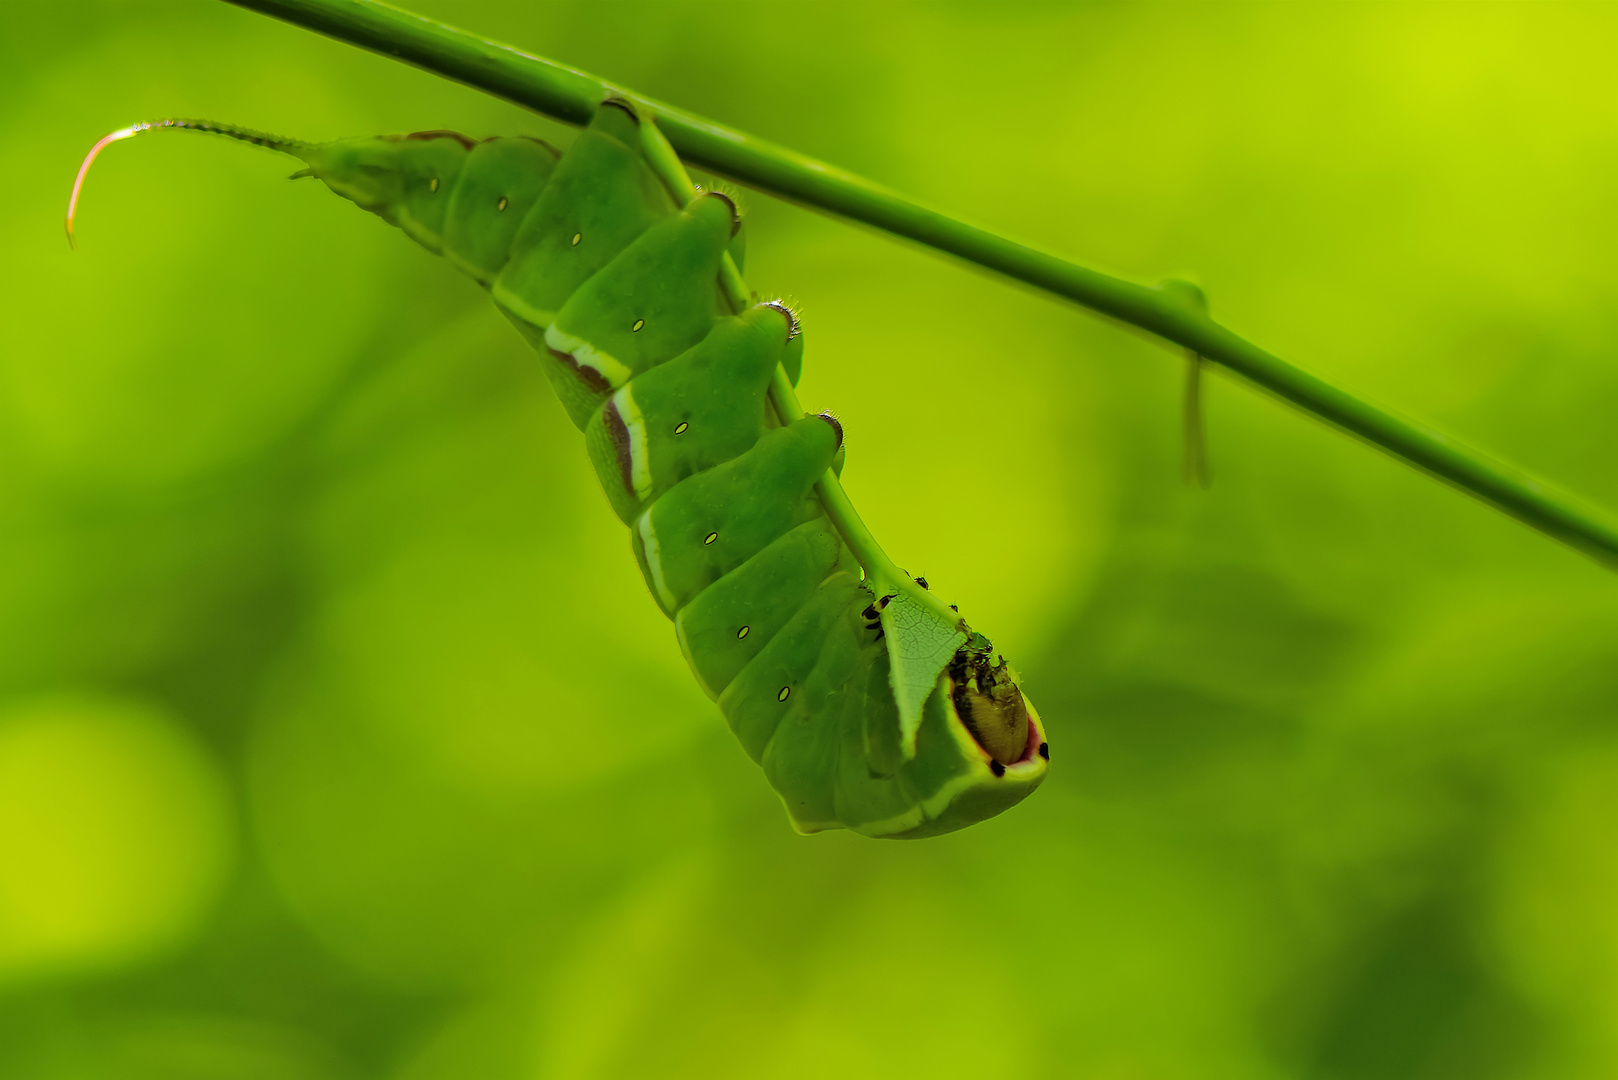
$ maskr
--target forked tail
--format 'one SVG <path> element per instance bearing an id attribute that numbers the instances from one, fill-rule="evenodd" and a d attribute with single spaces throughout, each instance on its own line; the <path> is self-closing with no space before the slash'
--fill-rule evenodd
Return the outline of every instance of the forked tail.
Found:
<path id="1" fill-rule="evenodd" d="M 111 143 L 130 138 L 148 131 L 170 128 L 221 135 L 299 157 L 300 151 L 311 143 L 276 136 L 241 127 L 196 119 L 168 118 L 154 121 L 137 123 L 108 134 L 94 144 L 80 166 L 73 185 L 65 222 L 66 232 L 70 245 L 76 248 L 73 230 L 77 204 L 85 178 L 93 162 L 102 149 Z"/>

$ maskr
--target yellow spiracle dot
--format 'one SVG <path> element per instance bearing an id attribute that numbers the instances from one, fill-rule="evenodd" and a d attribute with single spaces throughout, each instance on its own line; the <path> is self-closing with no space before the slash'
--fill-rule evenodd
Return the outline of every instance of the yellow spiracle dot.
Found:
<path id="1" fill-rule="evenodd" d="M 704 545 L 711 545 L 717 540 L 717 532 L 711 532 L 705 536 L 703 541 Z"/>
<path id="2" fill-rule="evenodd" d="M 738 631 L 736 636 L 739 639 L 745 638 L 750 631 L 750 626 L 744 624 Z"/>
<path id="3" fill-rule="evenodd" d="M 783 686 L 778 695 L 778 701 L 784 702 L 790 695 L 790 686 Z"/>
<path id="4" fill-rule="evenodd" d="M 571 246 L 578 246 L 582 239 L 582 233 L 575 233 L 571 240 Z"/>
<path id="5" fill-rule="evenodd" d="M 429 191 L 435 193 L 439 190 L 440 183 L 438 177 L 433 177 L 429 183 Z"/>
<path id="6" fill-rule="evenodd" d="M 689 429 L 689 422 L 680 422 L 673 431 L 676 436 L 683 434 Z"/>
<path id="7" fill-rule="evenodd" d="M 502 212 L 508 207 L 508 201 L 506 197 L 502 196 L 497 200 L 497 210 Z"/>
<path id="8" fill-rule="evenodd" d="M 632 332 L 638 332 L 645 326 L 645 319 L 637 319 L 632 326 Z"/>

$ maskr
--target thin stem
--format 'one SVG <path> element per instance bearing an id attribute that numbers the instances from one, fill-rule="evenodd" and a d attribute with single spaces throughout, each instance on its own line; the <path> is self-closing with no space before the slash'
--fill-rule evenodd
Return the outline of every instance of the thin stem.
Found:
<path id="1" fill-rule="evenodd" d="M 401 60 L 566 122 L 583 125 L 604 96 L 625 97 L 652 116 L 682 158 L 751 186 L 915 240 L 1151 332 L 1230 369 L 1260 387 L 1555 538 L 1611 563 L 1618 559 L 1618 527 L 1608 515 L 1426 427 L 1395 416 L 1306 373 L 1217 324 L 1171 289 L 1142 285 L 1106 275 L 946 215 L 853 174 L 562 65 L 371 0 L 227 0 Z"/>
<path id="2" fill-rule="evenodd" d="M 1202 392 L 1203 358 L 1187 349 L 1183 405 L 1183 478 L 1187 484 L 1205 489 L 1209 487 L 1210 481 L 1207 462 L 1206 433 Z"/>

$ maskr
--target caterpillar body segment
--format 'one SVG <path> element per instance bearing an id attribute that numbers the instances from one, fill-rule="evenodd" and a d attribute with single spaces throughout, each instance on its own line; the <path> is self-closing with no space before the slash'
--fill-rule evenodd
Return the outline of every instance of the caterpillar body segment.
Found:
<path id="1" fill-rule="evenodd" d="M 766 394 L 774 368 L 802 356 L 802 340 L 788 312 L 761 304 L 739 316 L 720 319 L 700 343 L 675 358 L 646 371 L 611 396 L 585 425 L 586 441 L 599 475 L 607 477 L 617 470 L 622 484 L 602 483 L 619 519 L 631 525 L 648 499 L 715 462 L 729 461 L 751 448 L 769 428 Z M 663 432 L 656 455 L 651 455 L 646 433 Z"/>
<path id="2" fill-rule="evenodd" d="M 696 199 L 689 207 L 654 224 L 572 294 L 544 333 L 547 349 L 598 397 L 590 412 L 632 377 L 700 343 L 725 310 L 716 278 L 734 227 L 732 204 L 722 196 L 711 195 Z M 583 429 L 589 418 L 574 417 L 575 423 Z"/>
<path id="3" fill-rule="evenodd" d="M 487 139 L 472 148 L 451 190 L 444 226 L 443 253 L 459 268 L 486 286 L 504 268 L 518 229 L 542 195 L 561 155 L 557 150 L 541 140 L 519 137 Z"/>
<path id="4" fill-rule="evenodd" d="M 802 524 L 824 521 L 824 513 L 813 493 L 814 483 L 829 466 L 837 450 L 834 429 L 816 416 L 768 431 L 746 452 L 678 483 L 648 506 L 633 525 L 632 538 L 661 537 L 656 577 L 666 613 L 671 616 L 764 549 L 766 545 Z M 765 487 L 775 494 L 770 500 L 751 497 L 751 493 Z M 693 543 L 668 544 L 668 537 Z"/>
<path id="5" fill-rule="evenodd" d="M 519 227 L 507 262 L 490 289 L 494 300 L 508 315 L 532 327 L 546 328 L 572 293 L 654 223 L 679 209 L 638 151 L 638 129 L 635 120 L 622 108 L 602 108 L 574 141 L 549 182 L 538 206 Z"/>
<path id="6" fill-rule="evenodd" d="M 647 151 L 642 122 L 626 102 L 608 101 L 564 154 L 532 138 L 474 140 L 446 131 L 308 145 L 273 139 L 263 143 L 297 156 L 332 190 L 382 217 L 475 278 L 538 351 L 567 414 L 584 433 L 590 458 L 614 512 L 628 526 L 632 551 L 701 688 L 715 701 L 747 754 L 761 766 L 800 832 L 842 827 L 876 837 L 917 838 L 962 828 L 1014 806 L 1044 779 L 1049 754 L 1042 724 L 1011 670 L 981 635 L 968 634 L 934 684 L 885 634 L 907 598 L 877 594 L 816 494 L 817 480 L 842 467 L 843 428 L 832 416 L 779 417 L 769 393 L 778 368 L 797 383 L 804 344 L 794 312 L 775 300 L 737 311 L 720 281 L 727 253 L 740 264 L 742 229 L 732 199 L 709 191 L 678 205 Z M 209 124 L 206 129 L 244 139 L 250 134 Z"/>

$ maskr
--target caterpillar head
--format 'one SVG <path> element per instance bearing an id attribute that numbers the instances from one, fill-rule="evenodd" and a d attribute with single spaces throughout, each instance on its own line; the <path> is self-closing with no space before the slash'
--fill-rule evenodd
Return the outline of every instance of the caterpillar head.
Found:
<path id="1" fill-rule="evenodd" d="M 1017 675 L 1002 657 L 994 654 L 988 639 L 975 633 L 957 653 L 948 670 L 954 687 L 953 698 L 957 713 L 976 741 L 1000 767 L 1013 764 L 1027 755 L 1030 738 L 1030 716 Z"/>

